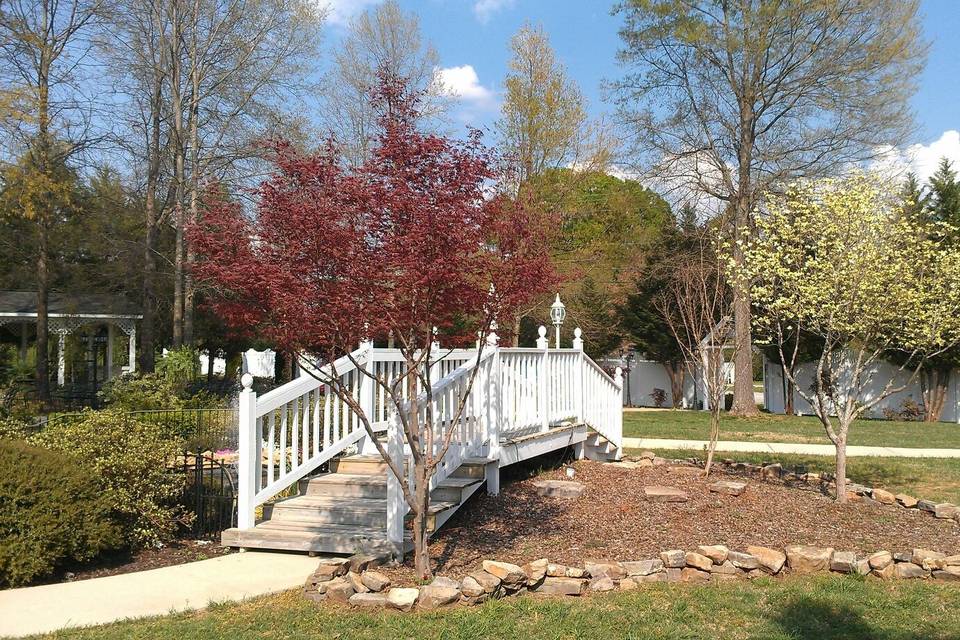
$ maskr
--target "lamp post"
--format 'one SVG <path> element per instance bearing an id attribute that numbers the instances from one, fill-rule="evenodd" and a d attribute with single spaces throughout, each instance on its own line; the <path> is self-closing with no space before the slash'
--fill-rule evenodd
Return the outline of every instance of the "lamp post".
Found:
<path id="1" fill-rule="evenodd" d="M 561 302 L 559 294 L 557 294 L 556 298 L 550 308 L 550 314 L 552 322 L 555 328 L 556 342 L 556 348 L 560 349 L 560 328 L 565 319 L 566 313 L 565 305 Z"/>

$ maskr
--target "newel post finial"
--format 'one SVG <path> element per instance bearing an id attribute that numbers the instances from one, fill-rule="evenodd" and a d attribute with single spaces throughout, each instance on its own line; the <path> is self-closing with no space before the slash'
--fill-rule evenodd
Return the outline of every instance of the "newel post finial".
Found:
<path id="1" fill-rule="evenodd" d="M 254 380 L 254 377 L 249 373 L 244 373 L 241 377 L 241 384 L 244 391 L 251 391 Z"/>
<path id="2" fill-rule="evenodd" d="M 615 384 L 622 389 L 623 383 L 623 369 L 619 366 L 615 368 L 614 380 Z"/>
<path id="3" fill-rule="evenodd" d="M 537 348 L 544 350 L 548 348 L 549 342 L 548 338 L 546 337 L 547 331 L 545 326 L 541 325 L 538 329 L 538 337 L 536 343 Z"/>
<path id="4" fill-rule="evenodd" d="M 582 332 L 581 328 L 577 327 L 574 331 L 574 338 L 572 342 L 573 349 L 583 351 L 583 345 Z"/>

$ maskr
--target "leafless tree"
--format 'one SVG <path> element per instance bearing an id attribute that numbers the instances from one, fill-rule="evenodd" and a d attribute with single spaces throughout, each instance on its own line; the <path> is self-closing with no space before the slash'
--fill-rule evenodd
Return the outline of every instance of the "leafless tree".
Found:
<path id="1" fill-rule="evenodd" d="M 710 239 L 702 235 L 700 239 L 700 250 L 683 253 L 672 266 L 666 287 L 655 300 L 656 307 L 666 321 L 684 356 L 685 365 L 691 378 L 700 385 L 710 412 L 710 430 L 705 472 L 709 476 L 719 435 L 720 425 L 720 414 L 724 407 L 726 386 L 725 363 L 727 354 L 735 355 L 738 343 L 734 338 L 732 320 L 732 292 L 724 276 L 722 264 L 716 255 Z"/>

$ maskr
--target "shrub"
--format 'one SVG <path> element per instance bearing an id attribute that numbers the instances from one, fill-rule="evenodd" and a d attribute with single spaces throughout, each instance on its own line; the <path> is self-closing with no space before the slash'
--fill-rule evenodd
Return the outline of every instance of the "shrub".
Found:
<path id="1" fill-rule="evenodd" d="M 193 394 L 161 374 L 145 374 L 138 376 L 119 376 L 106 383 L 100 393 L 101 398 L 109 407 L 134 411 L 166 409 L 217 408 L 222 404 L 218 399 L 203 391 Z"/>
<path id="2" fill-rule="evenodd" d="M 94 411 L 86 410 L 81 420 L 56 422 L 30 440 L 34 444 L 69 454 L 79 460 L 87 473 L 99 480 L 109 496 L 122 524 L 126 541 L 133 547 L 157 546 L 174 536 L 179 523 L 186 523 L 190 517 L 176 503 L 182 492 L 184 479 L 168 469 L 168 464 L 179 451 L 179 440 L 170 437 L 163 425 L 144 423 L 114 410 Z"/>
<path id="3" fill-rule="evenodd" d="M 60 565 L 70 561 L 81 562 L 92 559 L 104 551 L 117 548 L 123 544 L 122 534 L 115 517 L 112 502 L 90 472 L 67 455 L 31 446 L 23 441 L 0 440 L 0 586 L 20 586 L 50 574 Z"/>
<path id="4" fill-rule="evenodd" d="M 164 356 L 156 360 L 156 373 L 180 391 L 184 389 L 199 376 L 200 370 L 199 352 L 193 348 L 184 346 L 167 352 Z"/>

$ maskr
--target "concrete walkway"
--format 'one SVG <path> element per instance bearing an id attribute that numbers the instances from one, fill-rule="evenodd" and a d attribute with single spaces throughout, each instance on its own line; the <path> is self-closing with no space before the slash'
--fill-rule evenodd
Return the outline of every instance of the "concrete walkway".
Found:
<path id="1" fill-rule="evenodd" d="M 180 565 L 139 572 L 72 582 L 0 591 L 0 637 L 14 637 L 51 632 L 69 627 L 99 625 L 129 618 L 163 615 L 175 612 L 203 608 L 212 603 L 235 601 L 285 590 L 301 586 L 318 565 L 318 560 L 305 555 L 262 552 L 246 552 Z"/>
<path id="2" fill-rule="evenodd" d="M 718 441 L 717 451 L 730 452 L 746 452 L 832 456 L 836 453 L 834 446 L 830 444 L 776 443 L 733 441 Z M 933 458 L 960 458 L 960 449 L 932 449 L 897 447 L 863 446 L 847 445 L 847 457 L 865 457 L 869 456 L 888 457 Z M 708 441 L 643 438 L 632 438 L 624 437 L 622 447 L 632 449 L 688 449 L 701 451 L 708 445 Z"/>

